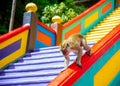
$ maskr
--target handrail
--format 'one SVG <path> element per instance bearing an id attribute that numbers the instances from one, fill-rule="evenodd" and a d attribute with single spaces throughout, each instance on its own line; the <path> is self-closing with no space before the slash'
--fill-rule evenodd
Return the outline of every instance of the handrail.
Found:
<path id="1" fill-rule="evenodd" d="M 55 34 L 57 33 L 54 31 L 54 30 L 43 23 L 39 21 L 38 20 L 38 24 L 50 31 Z"/>
<path id="2" fill-rule="evenodd" d="M 37 34 L 36 41 L 35 48 L 39 48 L 51 46 L 55 46 L 56 44 L 56 32 L 51 28 L 39 21 L 37 23 L 37 27 L 36 28 Z"/>
<path id="3" fill-rule="evenodd" d="M 1 36 L 0 37 L 0 69 L 4 68 L 10 63 L 14 61 L 24 55 L 26 52 L 28 38 L 28 34 L 30 27 L 30 26 L 31 25 L 28 24 L 24 25 L 14 30 L 12 30 L 12 31 Z"/>
<path id="4" fill-rule="evenodd" d="M 79 78 L 95 63 L 105 52 L 106 51 L 117 41 L 120 40 L 120 24 L 116 27 L 108 34 L 103 38 L 96 44 L 92 47 L 92 55 L 90 57 L 85 54 L 83 56 L 82 62 L 83 66 L 84 67 L 80 68 L 79 67 L 75 65 L 75 61 L 74 63 L 70 65 L 68 69 L 62 72 L 52 81 L 50 81 L 52 82 L 47 85 L 50 86 L 70 86 Z"/>
<path id="5" fill-rule="evenodd" d="M 0 43 L 5 41 L 10 38 L 26 30 L 31 29 L 29 27 L 31 26 L 27 24 L 14 30 L 1 36 L 0 37 Z"/>
<path id="6" fill-rule="evenodd" d="M 100 1 L 85 11 L 81 14 L 77 16 L 68 22 L 63 25 L 64 26 L 63 30 L 64 29 L 73 23 L 77 21 L 92 11 L 98 7 L 106 1 L 107 0 L 102 0 Z"/>
<path id="7" fill-rule="evenodd" d="M 62 40 L 64 40 L 70 36 L 71 35 L 75 33 L 80 33 L 84 35 L 88 32 L 102 20 L 113 11 L 115 7 L 114 6 L 114 0 L 99 0 L 98 2 L 85 11 L 79 15 L 72 19 L 68 22 L 63 25 L 62 34 Z"/>

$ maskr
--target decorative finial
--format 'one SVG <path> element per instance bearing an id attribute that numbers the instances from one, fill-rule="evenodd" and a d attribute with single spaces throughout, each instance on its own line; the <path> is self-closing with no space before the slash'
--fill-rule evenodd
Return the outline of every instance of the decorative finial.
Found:
<path id="1" fill-rule="evenodd" d="M 32 12 L 36 12 L 37 10 L 38 9 L 36 4 L 31 2 L 32 3 L 28 3 L 25 8 L 27 11 L 27 12 L 31 11 Z"/>
<path id="2" fill-rule="evenodd" d="M 53 17 L 52 20 L 53 23 L 61 23 L 62 21 L 61 17 L 57 15 Z"/>

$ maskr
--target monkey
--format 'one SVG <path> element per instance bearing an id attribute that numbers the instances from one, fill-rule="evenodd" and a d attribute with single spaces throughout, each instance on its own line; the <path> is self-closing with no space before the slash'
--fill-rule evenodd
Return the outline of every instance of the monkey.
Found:
<path id="1" fill-rule="evenodd" d="M 91 49 L 89 45 L 88 47 L 87 41 L 84 36 L 78 33 L 77 33 L 75 34 L 74 34 L 70 36 L 60 44 L 60 49 L 63 54 L 65 58 L 64 63 L 64 69 L 66 69 L 68 67 L 70 59 L 69 57 L 69 53 L 72 52 L 73 52 L 76 56 L 77 54 L 76 63 L 79 67 L 82 67 L 81 60 L 83 51 L 83 47 L 86 51 L 86 55 L 87 53 L 90 57 L 91 53 Z"/>

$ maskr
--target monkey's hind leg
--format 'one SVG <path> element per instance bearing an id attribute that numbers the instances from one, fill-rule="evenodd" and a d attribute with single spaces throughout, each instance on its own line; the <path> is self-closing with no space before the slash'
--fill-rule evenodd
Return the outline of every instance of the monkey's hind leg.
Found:
<path id="1" fill-rule="evenodd" d="M 86 39 L 82 39 L 82 44 L 85 50 L 86 50 L 86 54 L 90 56 L 91 56 L 91 49 L 88 45 Z"/>
<path id="2" fill-rule="evenodd" d="M 82 67 L 81 59 L 82 57 L 82 50 L 81 47 L 78 51 L 77 59 L 76 64 L 80 67 Z"/>

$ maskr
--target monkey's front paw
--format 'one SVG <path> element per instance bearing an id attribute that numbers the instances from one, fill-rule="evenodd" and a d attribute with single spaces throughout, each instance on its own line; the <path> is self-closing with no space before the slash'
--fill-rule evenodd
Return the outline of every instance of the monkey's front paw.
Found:
<path id="1" fill-rule="evenodd" d="M 60 71 L 63 72 L 68 68 L 65 68 Z"/>

